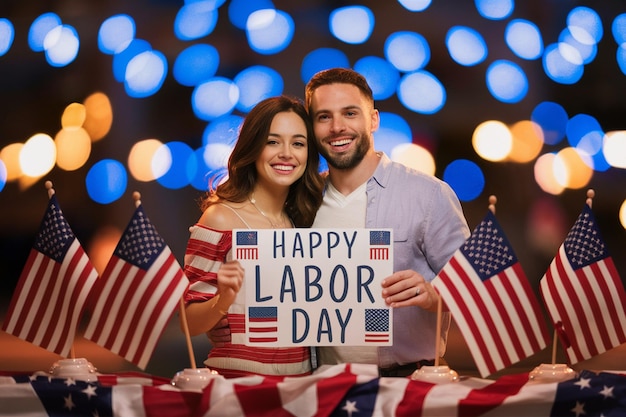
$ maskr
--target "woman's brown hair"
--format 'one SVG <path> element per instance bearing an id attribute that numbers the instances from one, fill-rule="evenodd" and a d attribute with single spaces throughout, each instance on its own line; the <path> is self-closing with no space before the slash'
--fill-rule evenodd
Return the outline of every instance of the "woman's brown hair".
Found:
<path id="1" fill-rule="evenodd" d="M 257 180 L 256 162 L 265 147 L 272 121 L 277 114 L 283 112 L 294 112 L 304 121 L 307 131 L 307 148 L 308 152 L 307 165 L 303 176 L 290 186 L 289 191 L 285 204 L 285 211 L 292 220 L 296 227 L 310 227 L 322 200 L 323 181 L 319 173 L 319 156 L 312 124 L 301 100 L 289 96 L 281 95 L 262 100 L 247 114 L 241 127 L 237 141 L 228 161 L 228 178 L 216 187 L 211 186 L 209 192 L 201 202 L 202 210 L 219 201 L 244 202 L 252 192 Z"/>

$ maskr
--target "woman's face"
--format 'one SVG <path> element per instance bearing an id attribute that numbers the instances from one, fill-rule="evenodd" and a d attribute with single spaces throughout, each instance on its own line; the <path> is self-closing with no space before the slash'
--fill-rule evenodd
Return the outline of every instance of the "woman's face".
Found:
<path id="1" fill-rule="evenodd" d="M 256 162 L 256 166 L 259 182 L 263 182 L 267 185 L 288 187 L 300 178 L 304 173 L 306 168 L 308 155 L 308 140 L 313 138 L 307 138 L 307 130 L 304 122 L 295 112 L 281 112 L 276 114 L 271 124 L 264 148 Z"/>

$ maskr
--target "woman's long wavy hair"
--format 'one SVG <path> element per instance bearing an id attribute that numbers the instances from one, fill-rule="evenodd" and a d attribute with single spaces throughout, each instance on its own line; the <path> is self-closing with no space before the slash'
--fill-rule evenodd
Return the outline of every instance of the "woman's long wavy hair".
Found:
<path id="1" fill-rule="evenodd" d="M 322 200 L 323 181 L 319 173 L 319 156 L 313 129 L 311 122 L 302 101 L 296 98 L 282 95 L 265 99 L 260 102 L 248 113 L 241 127 L 238 139 L 228 161 L 228 175 L 226 180 L 214 188 L 213 183 L 220 178 L 213 178 L 206 196 L 202 199 L 200 204 L 203 211 L 210 205 L 220 201 L 242 202 L 248 199 L 256 183 L 258 174 L 255 165 L 266 144 L 271 124 L 277 114 L 283 112 L 294 112 L 304 121 L 307 131 L 307 148 L 308 152 L 307 165 L 304 174 L 290 188 L 285 204 L 285 211 L 292 220 L 296 227 L 310 227 Z"/>

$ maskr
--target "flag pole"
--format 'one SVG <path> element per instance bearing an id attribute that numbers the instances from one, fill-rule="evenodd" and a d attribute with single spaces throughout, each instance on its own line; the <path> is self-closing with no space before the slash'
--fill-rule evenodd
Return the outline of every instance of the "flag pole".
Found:
<path id="1" fill-rule="evenodd" d="M 180 316 L 182 325 L 186 340 L 188 352 L 190 358 L 191 368 L 196 370 L 196 365 L 194 353 L 189 330 L 188 325 L 183 297 L 181 297 L 179 306 L 180 310 Z"/>
<path id="2" fill-rule="evenodd" d="M 441 334 L 442 309 L 442 300 L 441 296 L 438 297 L 437 306 L 436 340 L 435 349 L 435 353 L 434 366 L 437 367 L 439 366 L 439 354 Z"/>

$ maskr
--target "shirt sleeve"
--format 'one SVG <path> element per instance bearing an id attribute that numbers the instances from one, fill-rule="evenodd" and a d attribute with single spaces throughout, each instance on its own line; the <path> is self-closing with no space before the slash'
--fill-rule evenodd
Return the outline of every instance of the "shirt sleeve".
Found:
<path id="1" fill-rule="evenodd" d="M 455 193 L 447 183 L 443 182 L 439 182 L 439 186 L 434 197 L 430 212 L 428 214 L 428 221 L 425 222 L 426 228 L 425 232 L 426 236 L 424 241 L 426 245 L 425 251 L 429 264 L 436 275 L 445 265 L 470 235 L 469 227 L 463 213 L 461 205 Z"/>
<path id="2" fill-rule="evenodd" d="M 190 282 L 190 286 L 185 296 L 185 303 L 206 301 L 214 297 L 217 291 L 217 273 L 219 269 L 229 256 L 232 246 L 232 232 L 214 230 L 198 224 L 192 228 L 185 254 L 184 263 L 184 271 Z"/>

